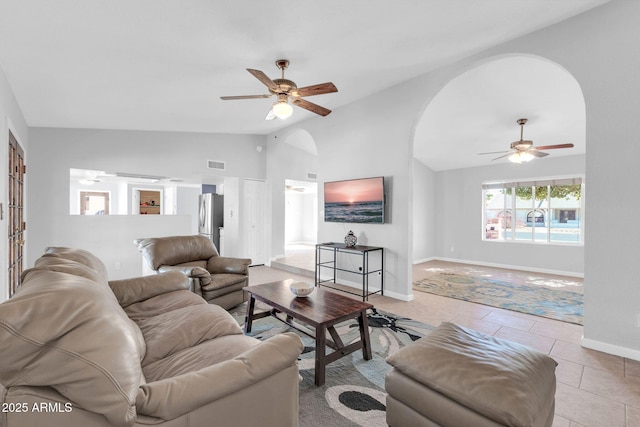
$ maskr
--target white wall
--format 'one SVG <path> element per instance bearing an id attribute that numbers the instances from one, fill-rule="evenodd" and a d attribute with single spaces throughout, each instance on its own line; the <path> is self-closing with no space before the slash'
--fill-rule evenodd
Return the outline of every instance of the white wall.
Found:
<path id="1" fill-rule="evenodd" d="M 413 164 L 413 208 L 410 234 L 413 236 L 413 262 L 415 263 L 431 259 L 436 257 L 436 214 L 442 210 L 438 210 L 439 205 L 436 200 L 436 173 L 419 161 L 414 159 Z"/>
<path id="2" fill-rule="evenodd" d="M 317 223 L 317 193 L 304 193 L 293 191 L 285 191 L 285 244 L 306 243 L 316 243 Z"/>
<path id="3" fill-rule="evenodd" d="M 244 239 L 237 239 L 229 238 L 229 236 L 239 236 L 241 228 L 240 215 L 240 179 L 235 177 L 227 177 L 224 181 L 224 228 L 225 250 L 225 256 L 230 257 L 238 257 L 242 256 L 242 248 Z"/>
<path id="4" fill-rule="evenodd" d="M 640 201 L 625 183 L 639 181 L 640 175 L 637 160 L 640 156 L 640 122 L 636 117 L 640 107 L 640 81 L 636 74 L 640 67 L 640 55 L 636 45 L 640 35 L 637 18 L 640 14 L 640 2 L 615 0 L 571 19 L 464 59 L 352 104 L 335 109 L 329 117 L 311 119 L 296 125 L 310 132 L 318 146 L 319 164 L 319 182 L 336 179 L 384 175 L 389 181 L 390 225 L 357 227 L 354 231 L 367 237 L 367 244 L 387 247 L 386 279 L 389 290 L 401 297 L 411 297 L 410 269 L 413 258 L 413 178 L 411 153 L 414 129 L 426 105 L 448 81 L 474 66 L 495 57 L 513 54 L 530 54 L 549 59 L 568 70 L 580 84 L 586 103 L 586 195 L 584 265 L 556 266 L 558 270 L 577 271 L 583 268 L 585 279 L 585 345 L 640 360 L 639 319 L 640 278 L 635 267 L 640 253 L 640 240 L 634 232 Z M 464 180 L 466 172 L 456 172 L 440 176 L 437 183 L 459 192 L 474 192 Z M 464 239 L 458 234 L 440 233 L 440 249 L 452 243 L 464 252 L 459 257 L 476 257 L 479 242 L 470 248 L 464 248 Z M 319 241 L 339 240 L 346 232 L 341 227 L 319 221 Z M 444 215 L 455 214 L 460 200 L 444 200 L 451 212 L 443 208 Z M 497 260 L 509 255 L 501 252 L 498 245 L 492 245 Z M 477 235 L 477 226 L 468 232 Z"/>
<path id="5" fill-rule="evenodd" d="M 27 265 L 31 265 L 47 246 L 62 245 L 89 248 L 99 248 L 106 260 L 113 259 L 107 266 L 112 277 L 133 273 L 134 266 L 141 266 L 139 254 L 132 253 L 125 248 L 135 248 L 132 243 L 133 238 L 160 236 L 175 234 L 189 234 L 193 232 L 193 215 L 157 216 L 148 215 L 122 218 L 112 216 L 100 220 L 100 231 L 85 227 L 86 218 L 69 215 L 69 167 L 117 172 L 128 172 L 186 178 L 197 176 L 209 176 L 265 178 L 265 156 L 255 148 L 264 143 L 264 137 L 245 135 L 96 130 L 31 128 L 30 161 L 30 187 L 26 197 L 29 205 L 43 207 L 26 211 L 29 228 Z M 212 172 L 206 168 L 206 159 L 226 161 L 227 170 L 223 172 Z M 230 233 L 225 236 L 228 242 L 240 237 Z M 114 268 L 116 262 L 120 262 L 119 269 Z"/>
<path id="6" fill-rule="evenodd" d="M 199 216 L 199 196 L 201 193 L 201 188 L 181 186 L 177 186 L 176 189 L 176 207 L 175 211 L 176 215 L 188 215 L 191 219 L 191 227 L 190 234 L 198 234 L 199 230 L 198 220 Z"/>
<path id="7" fill-rule="evenodd" d="M 486 181 L 506 180 L 524 178 L 553 177 L 569 175 L 582 176 L 585 171 L 585 155 L 552 158 L 551 156 L 542 161 L 519 164 L 503 163 L 490 166 L 437 172 L 436 203 L 438 207 L 436 217 L 436 253 L 439 258 L 514 267 L 560 274 L 568 274 L 582 276 L 584 272 L 584 245 L 547 245 L 518 242 L 482 241 L 483 224 L 482 219 L 482 183 Z M 590 202 L 586 207 L 587 213 L 590 207 Z M 589 180 L 585 180 L 588 189 Z"/>
<path id="8" fill-rule="evenodd" d="M 2 70 L 0 68 L 0 190 L 0 201 L 4 215 L 0 222 L 0 269 L 3 273 L 0 282 L 0 302 L 8 298 L 7 270 L 8 249 L 7 245 L 8 237 L 8 222 L 7 218 L 8 202 L 8 151 L 9 131 L 11 131 L 25 152 L 25 159 L 27 166 L 29 162 L 29 134 L 26 121 Z M 25 189 L 29 189 L 29 172 L 25 178 Z M 29 237 L 29 230 L 24 234 Z M 26 208 L 29 202 L 24 202 Z"/>
<path id="9" fill-rule="evenodd" d="M 301 195 L 297 195 L 290 191 L 285 191 L 285 236 L 284 238 L 285 244 L 297 243 L 302 241 L 302 220 L 303 216 L 302 199 Z"/>

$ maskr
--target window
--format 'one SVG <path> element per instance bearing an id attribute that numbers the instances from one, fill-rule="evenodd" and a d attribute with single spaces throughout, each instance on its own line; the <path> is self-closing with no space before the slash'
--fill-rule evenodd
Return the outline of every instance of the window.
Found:
<path id="1" fill-rule="evenodd" d="M 554 179 L 540 179 L 514 182 L 504 181 L 483 183 L 483 240 L 498 241 L 521 241 L 558 244 L 563 243 L 583 243 L 583 199 L 584 183 L 581 177 Z"/>

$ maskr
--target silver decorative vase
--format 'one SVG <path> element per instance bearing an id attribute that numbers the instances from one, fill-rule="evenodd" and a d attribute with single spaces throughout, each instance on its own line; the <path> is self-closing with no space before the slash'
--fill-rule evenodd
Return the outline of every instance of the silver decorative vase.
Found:
<path id="1" fill-rule="evenodd" d="M 353 232 L 354 231 L 349 231 L 349 233 L 345 236 L 344 241 L 345 245 L 348 247 L 352 247 L 356 246 L 357 240 L 357 238 Z"/>

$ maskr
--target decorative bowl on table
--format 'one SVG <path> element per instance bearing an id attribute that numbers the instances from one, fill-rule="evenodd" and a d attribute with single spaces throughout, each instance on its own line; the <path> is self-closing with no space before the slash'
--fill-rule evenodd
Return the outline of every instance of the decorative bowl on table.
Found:
<path id="1" fill-rule="evenodd" d="M 306 282 L 295 282 L 290 285 L 290 289 L 292 293 L 298 297 L 306 297 L 312 293 L 315 288 L 314 285 Z"/>

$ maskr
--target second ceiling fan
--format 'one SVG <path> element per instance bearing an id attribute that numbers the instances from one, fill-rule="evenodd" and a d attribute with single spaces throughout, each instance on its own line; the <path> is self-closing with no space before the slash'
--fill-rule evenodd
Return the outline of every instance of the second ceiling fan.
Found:
<path id="1" fill-rule="evenodd" d="M 534 147 L 532 140 L 523 140 L 523 129 L 528 120 L 525 117 L 517 120 L 518 125 L 520 125 L 521 129 L 520 140 L 512 142 L 510 146 L 510 150 L 505 151 L 478 153 L 479 155 L 492 154 L 504 154 L 491 160 L 497 160 L 509 156 L 509 160 L 515 163 L 527 162 L 535 158 L 547 157 L 549 154 L 542 151 L 543 150 L 567 148 L 571 148 L 575 145 L 571 143 L 552 145 Z"/>
<path id="2" fill-rule="evenodd" d="M 282 72 L 281 78 L 272 80 L 263 71 L 252 69 L 246 69 L 250 73 L 264 84 L 269 90 L 270 94 L 258 95 L 222 96 L 221 100 L 238 100 L 243 99 L 266 98 L 276 95 L 278 100 L 273 104 L 266 117 L 265 120 L 271 120 L 277 118 L 285 119 L 291 116 L 293 109 L 289 103 L 289 98 L 292 98 L 292 104 L 323 116 L 330 114 L 331 110 L 303 99 L 303 97 L 324 94 L 339 91 L 334 84 L 329 82 L 298 88 L 295 82 L 284 78 L 284 70 L 288 68 L 289 61 L 285 59 L 276 60 L 276 65 Z"/>

